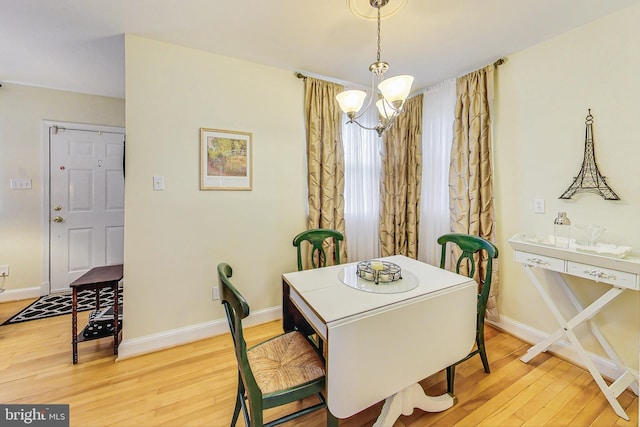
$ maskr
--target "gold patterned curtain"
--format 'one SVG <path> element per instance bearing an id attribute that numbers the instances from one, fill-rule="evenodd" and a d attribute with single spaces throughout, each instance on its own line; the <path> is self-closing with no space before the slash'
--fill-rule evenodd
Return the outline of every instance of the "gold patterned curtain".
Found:
<path id="1" fill-rule="evenodd" d="M 345 89 L 341 85 L 312 78 L 305 77 L 305 108 L 308 178 L 308 204 L 309 208 L 308 229 L 325 228 L 335 229 L 345 235 L 345 240 L 340 245 L 340 256 L 342 264 L 348 261 L 344 219 L 344 155 L 341 132 L 342 113 L 336 100 L 336 95 Z M 329 266 L 335 258 L 333 244 L 325 248 Z"/>
<path id="2" fill-rule="evenodd" d="M 495 65 L 491 65 L 457 79 L 456 86 L 457 100 L 455 110 L 454 132 L 451 156 L 449 188 L 450 192 L 451 230 L 455 232 L 477 235 L 492 242 L 496 241 L 493 190 L 491 135 L 491 107 L 493 99 L 494 73 Z M 486 315 L 488 319 L 498 321 L 499 317 L 497 306 L 498 284 L 497 263 L 493 263 L 491 288 Z M 486 273 L 486 260 L 479 260 L 474 279 L 481 285 Z M 458 254 L 454 254 L 452 259 L 456 259 Z"/>
<path id="3" fill-rule="evenodd" d="M 380 194 L 381 199 L 380 218 L 380 239 L 382 256 L 400 254 L 417 259 L 420 192 L 422 167 L 421 143 L 422 135 L 422 115 L 423 95 L 421 94 L 407 100 L 404 107 L 404 112 L 399 116 L 391 129 L 387 131 L 384 137 Z"/>

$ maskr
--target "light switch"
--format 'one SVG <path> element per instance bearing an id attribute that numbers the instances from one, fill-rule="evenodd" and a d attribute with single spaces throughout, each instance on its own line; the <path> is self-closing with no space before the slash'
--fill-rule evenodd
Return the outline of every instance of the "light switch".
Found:
<path id="1" fill-rule="evenodd" d="M 14 178 L 10 180 L 10 188 L 13 190 L 22 190 L 31 189 L 32 187 L 32 182 L 30 178 Z"/>
<path id="2" fill-rule="evenodd" d="M 164 190 L 164 177 L 162 176 L 153 176 L 153 190 L 157 190 L 156 191 L 160 190 Z"/>

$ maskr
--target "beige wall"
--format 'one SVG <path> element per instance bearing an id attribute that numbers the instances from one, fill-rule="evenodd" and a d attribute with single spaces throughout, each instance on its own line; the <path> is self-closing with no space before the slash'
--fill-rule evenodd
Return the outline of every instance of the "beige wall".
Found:
<path id="1" fill-rule="evenodd" d="M 125 341 L 225 318 L 219 301 L 212 301 L 212 287 L 217 285 L 216 264 L 227 261 L 234 269 L 234 280 L 250 303 L 252 311 L 278 306 L 281 302 L 281 273 L 296 270 L 295 252 L 292 243 L 293 236 L 305 228 L 305 138 L 303 108 L 303 83 L 291 72 L 132 36 L 126 36 L 127 175 L 125 227 Z M 249 132 L 253 133 L 253 191 L 199 191 L 199 163 L 200 131 L 202 127 Z M 165 191 L 152 191 L 152 175 L 164 175 Z"/>
<path id="2" fill-rule="evenodd" d="M 494 135 L 497 216 L 501 254 L 500 263 L 502 288 L 499 303 L 502 314 L 529 327 L 549 333 L 556 329 L 557 324 L 525 275 L 523 269 L 513 261 L 513 253 L 507 241 L 516 232 L 553 234 L 553 221 L 558 211 L 566 211 L 574 224 L 596 224 L 608 229 L 600 240 L 640 248 L 640 190 L 638 168 L 640 153 L 637 122 L 640 115 L 640 60 L 637 43 L 640 38 L 640 5 L 625 10 L 508 57 L 508 61 L 499 68 Z M 627 291 L 594 319 L 628 366 L 638 367 L 638 338 L 640 334 L 640 292 Z M 585 132 L 584 120 L 588 108 L 592 109 L 596 161 L 601 171 L 622 201 L 606 201 L 594 194 L 580 194 L 567 201 L 558 199 L 578 173 L 582 161 Z M 591 301 L 609 287 L 587 281 L 571 280 L 582 301 Z M 543 198 L 546 202 L 546 213 L 533 214 L 533 198 Z M 599 354 L 605 354 L 585 336 L 591 350 Z"/>
<path id="3" fill-rule="evenodd" d="M 281 304 L 280 273 L 295 269 L 295 254 L 290 241 L 305 225 L 305 203 L 303 84 L 290 72 L 132 36 L 126 36 L 126 78 L 127 168 L 125 242 L 125 318 L 125 341 L 222 319 L 224 315 L 219 303 L 211 300 L 211 288 L 216 285 L 216 264 L 226 261 L 235 268 L 234 278 L 250 302 L 253 312 Z M 640 7 L 635 6 L 512 56 L 499 68 L 494 136 L 498 225 L 502 290 L 499 302 L 504 317 L 548 333 L 557 327 L 514 257 L 506 239 L 518 231 L 551 233 L 553 219 L 558 210 L 566 210 L 574 223 L 597 224 L 607 228 L 603 240 L 640 247 L 637 219 L 640 213 L 637 161 L 640 156 L 640 145 L 635 142 L 640 94 L 640 60 L 635 43 L 640 37 Z M 6 84 L 0 90 L 0 184 L 0 264 L 11 265 L 11 276 L 0 283 L 9 289 L 39 286 L 42 282 L 41 123 L 43 119 L 120 126 L 125 125 L 123 100 L 84 95 Z M 252 132 L 254 142 L 253 191 L 199 191 L 199 128 L 206 127 Z M 623 201 L 611 203 L 591 194 L 575 196 L 571 201 L 557 200 L 581 165 L 584 136 L 584 115 L 592 107 L 597 163 Z M 637 366 L 640 294 L 629 292 L 595 318 L 629 366 Z M 584 281 L 571 281 L 585 301 L 604 291 L 607 287 Z M 32 177 L 34 190 L 11 191 L 7 182 L 14 177 Z M 546 199 L 546 214 L 532 213 L 533 198 Z M 152 175 L 165 176 L 165 191 L 152 191 Z"/>
<path id="4" fill-rule="evenodd" d="M 0 296 L 0 301 L 15 299 L 39 293 L 40 286 L 48 282 L 48 273 L 43 271 L 43 239 L 45 231 L 42 226 L 43 216 L 43 147 L 42 124 L 44 120 L 124 127 L 124 100 L 120 99 L 80 94 L 7 83 L 3 83 L 0 93 L 0 265 L 10 265 L 10 276 L 0 279 L 0 287 L 6 290 Z M 32 190 L 10 190 L 11 178 L 32 178 Z"/>

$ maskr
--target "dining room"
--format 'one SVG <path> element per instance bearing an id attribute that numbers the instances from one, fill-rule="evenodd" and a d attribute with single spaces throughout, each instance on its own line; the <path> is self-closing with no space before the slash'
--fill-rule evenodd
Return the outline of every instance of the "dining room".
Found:
<path id="1" fill-rule="evenodd" d="M 13 147 L 0 162 L 6 174 L 40 176 L 42 152 L 39 121 L 47 118 L 98 123 L 97 108 L 106 110 L 106 124 L 127 127 L 124 250 L 124 325 L 117 364 L 108 343 L 81 346 L 78 374 L 101 375 L 89 367 L 99 365 L 107 371 L 97 392 L 111 405 L 108 376 L 125 387 L 128 379 L 136 383 L 178 359 L 188 366 L 185 379 L 199 386 L 184 392 L 191 399 L 202 389 L 224 402 L 221 407 L 198 403 L 224 421 L 231 419 L 237 375 L 216 273 L 218 263 L 227 263 L 235 269 L 233 279 L 252 308 L 246 323 L 254 344 L 282 332 L 282 275 L 298 272 L 293 238 L 304 229 L 325 227 L 310 224 L 311 197 L 304 102 L 308 81 L 297 78 L 293 71 L 127 33 L 125 37 L 126 98 L 74 94 L 2 81 L 0 128 L 10 136 L 2 141 L 29 141 L 23 154 Z M 456 403 L 450 410 L 428 416 L 418 410 L 399 419 L 406 425 L 481 425 L 553 424 L 562 425 L 633 425 L 638 423 L 637 376 L 640 352 L 640 292 L 629 287 L 591 317 L 616 353 L 615 359 L 586 328 L 575 331 L 595 367 L 609 382 L 621 375 L 635 375 L 636 384 L 616 390 L 629 421 L 617 415 L 567 336 L 526 363 L 520 360 L 530 347 L 554 334 L 559 323 L 508 241 L 516 234 L 525 233 L 540 241 L 553 235 L 557 212 L 566 212 L 575 225 L 596 225 L 606 229 L 599 243 L 640 249 L 636 224 L 640 203 L 634 164 L 640 150 L 633 140 L 637 110 L 639 60 L 635 54 L 640 8 L 635 4 L 526 48 L 503 55 L 504 62 L 494 68 L 490 124 L 492 194 L 485 201 L 494 207 L 486 214 L 489 239 L 501 253 L 495 262 L 493 310 L 485 329 L 491 373 L 487 375 L 479 357 L 460 365 L 456 371 Z M 21 310 L 9 296 L 41 291 L 43 284 L 41 264 L 42 195 L 35 191 L 8 190 L 0 193 L 8 236 L 0 252 L 12 261 L 8 277 L 0 277 L 2 310 Z M 49 344 L 50 351 L 38 345 L 39 359 L 18 360 L 34 342 L 14 344 L 1 384 L 21 384 L 25 391 L 3 386 L 1 404 L 37 398 L 26 384 L 35 378 L 29 368 L 40 363 L 53 369 L 40 368 L 51 389 L 65 383 L 71 365 L 70 324 L 49 320 L 43 328 L 57 331 L 51 337 L 35 326 L 33 340 Z M 241 142 L 249 141 L 251 182 L 241 181 L 239 188 L 203 183 L 203 129 L 218 131 L 239 142 L 233 153 L 247 157 Z M 595 193 L 580 193 L 568 199 L 559 198 L 579 174 L 585 151 L 585 117 L 593 115 L 593 140 L 598 167 L 620 200 L 607 200 Z M 351 233 L 347 223 L 329 226 L 344 231 L 344 265 L 402 253 L 360 252 L 360 240 L 381 242 L 379 214 L 374 214 L 370 232 Z M 610 290 L 608 282 L 573 275 L 566 280 L 580 305 L 586 306 Z M 197 412 L 196 404 L 170 394 L 156 406 L 140 406 L 161 417 L 149 420 L 139 414 L 140 426 L 174 422 L 188 426 L 188 413 L 179 422 L 170 417 L 172 399 Z M 433 267 L 439 268 L 439 232 L 431 231 L 431 237 L 417 239 L 412 257 L 424 262 L 427 249 L 434 256 Z M 446 393 L 444 370 L 418 380 L 428 394 Z M 49 394 L 36 387 L 44 397 L 62 403 L 76 394 L 78 405 L 89 406 L 90 394 L 74 389 L 68 394 Z M 155 378 L 157 389 L 130 389 L 131 396 L 147 393 L 157 396 L 177 385 L 167 378 Z M 4 343 L 29 330 L 26 324 L 0 327 Z M 379 402 L 364 417 L 345 422 L 360 425 L 375 423 L 383 404 Z M 433 224 L 427 205 L 415 210 L 418 227 Z M 561 311 L 576 311 L 569 297 L 562 294 L 552 296 Z M 554 281 L 554 272 L 541 268 L 532 272 L 545 286 Z M 417 91 L 426 105 L 440 87 L 435 86 Z M 100 425 L 123 425 L 123 418 L 103 416 Z M 451 76 L 454 87 L 461 78 L 495 62 Z M 199 424 L 212 425 L 210 416 L 200 413 Z M 204 383 L 197 380 L 196 369 L 208 372 Z M 154 177 L 163 177 L 163 189 L 154 189 Z M 98 413 L 89 411 L 81 419 L 87 422 Z M 542 254 L 561 260 L 560 251 Z M 429 160 L 424 158 L 421 167 L 430 172 Z M 575 406 L 576 396 L 588 403 Z M 450 215 L 437 220 L 449 225 Z M 129 366 L 141 376 L 125 373 Z M 201 362 L 188 353 L 202 354 Z M 450 197 L 449 181 L 443 190 Z"/>

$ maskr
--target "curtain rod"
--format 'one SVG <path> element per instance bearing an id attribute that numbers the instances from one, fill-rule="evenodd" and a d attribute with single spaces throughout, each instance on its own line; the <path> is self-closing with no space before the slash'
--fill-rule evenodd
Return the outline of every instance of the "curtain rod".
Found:
<path id="1" fill-rule="evenodd" d="M 503 58 L 500 58 L 493 63 L 494 66 L 499 66 L 505 63 L 507 61 Z M 308 76 L 302 73 L 298 72 L 296 72 L 295 76 L 300 79 L 306 79 Z"/>
<path id="2" fill-rule="evenodd" d="M 350 87 L 354 85 L 360 87 L 365 88 L 365 87 L 354 83 L 341 80 L 337 79 L 330 78 L 326 76 L 313 74 L 314 73 L 309 73 L 309 75 L 300 72 L 296 72 L 295 75 L 298 79 L 302 79 L 305 80 L 309 77 L 314 78 L 332 83 Z"/>
<path id="3" fill-rule="evenodd" d="M 505 63 L 507 59 L 501 58 L 492 63 L 496 67 L 497 67 Z M 295 76 L 299 79 L 307 80 L 305 79 L 310 76 L 308 76 L 300 72 L 295 72 Z M 426 90 L 430 88 L 426 88 L 413 92 L 410 96 L 410 97 L 414 96 L 424 90 Z M 349 83 L 343 82 L 338 82 L 334 81 L 334 82 L 345 85 L 345 86 L 350 84 Z M 467 74 L 469 73 L 464 73 Z M 327 80 L 330 81 L 332 80 Z"/>

